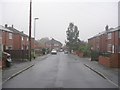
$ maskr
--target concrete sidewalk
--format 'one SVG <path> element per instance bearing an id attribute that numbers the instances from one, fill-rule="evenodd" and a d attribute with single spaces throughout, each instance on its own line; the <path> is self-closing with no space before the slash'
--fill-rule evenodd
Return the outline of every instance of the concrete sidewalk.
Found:
<path id="1" fill-rule="evenodd" d="M 35 59 L 31 61 L 15 62 L 13 62 L 12 66 L 8 68 L 3 69 L 2 72 L 2 83 L 3 83 L 17 75 L 22 72 L 33 66 L 34 66 L 34 64 L 40 61 L 45 59 L 45 58 L 49 57 L 50 54 L 49 54 L 42 56 L 38 57 Z"/>
<path id="2" fill-rule="evenodd" d="M 119 86 L 120 84 L 118 81 L 120 81 L 117 79 L 120 79 L 120 68 L 112 68 L 106 67 L 102 65 L 97 61 L 91 61 L 90 58 L 81 58 L 75 55 L 70 55 L 77 60 L 80 60 L 85 66 L 94 71 L 97 73 L 99 73 L 101 75 L 110 82 L 117 86 Z"/>

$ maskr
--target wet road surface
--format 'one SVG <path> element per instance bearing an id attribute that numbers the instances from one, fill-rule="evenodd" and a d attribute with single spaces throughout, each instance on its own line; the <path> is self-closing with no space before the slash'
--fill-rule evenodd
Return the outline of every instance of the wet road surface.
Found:
<path id="1" fill-rule="evenodd" d="M 51 55 L 47 58 L 44 60 L 39 62 L 32 67 L 26 71 L 25 71 L 12 79 L 3 84 L 3 88 L 117 88 L 116 86 L 109 82 L 105 79 L 85 66 L 80 60 L 77 60 L 73 58 L 68 54 L 63 54 L 65 53 L 61 52 L 56 55 Z"/>

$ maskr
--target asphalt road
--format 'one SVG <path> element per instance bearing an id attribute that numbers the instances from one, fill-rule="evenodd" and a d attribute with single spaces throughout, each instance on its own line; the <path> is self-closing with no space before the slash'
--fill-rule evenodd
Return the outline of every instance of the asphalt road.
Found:
<path id="1" fill-rule="evenodd" d="M 77 60 L 73 58 L 69 55 L 62 52 L 55 55 L 51 55 L 47 58 L 39 62 L 32 67 L 26 71 L 25 71 L 12 79 L 3 84 L 3 88 L 117 88 L 116 86 L 109 82 L 105 79 L 85 66 L 80 60 Z"/>

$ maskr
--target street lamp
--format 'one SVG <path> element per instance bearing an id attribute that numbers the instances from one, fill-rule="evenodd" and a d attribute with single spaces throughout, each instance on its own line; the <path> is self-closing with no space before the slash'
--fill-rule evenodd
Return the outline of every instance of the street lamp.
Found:
<path id="1" fill-rule="evenodd" d="M 40 19 L 38 18 L 34 18 L 34 40 L 35 38 L 35 34 L 36 24 L 36 20 Z"/>
<path id="2" fill-rule="evenodd" d="M 40 19 L 38 18 L 34 18 L 34 59 L 35 57 L 35 34 L 36 24 L 36 20 Z"/>

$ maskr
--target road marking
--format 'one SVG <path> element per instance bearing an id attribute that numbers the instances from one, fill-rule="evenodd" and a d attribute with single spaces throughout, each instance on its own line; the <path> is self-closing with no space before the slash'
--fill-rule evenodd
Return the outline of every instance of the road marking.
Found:
<path id="1" fill-rule="evenodd" d="M 120 88 L 120 86 L 119 86 L 109 79 L 103 74 L 102 73 L 95 70 L 88 65 L 86 64 L 84 64 L 84 65 L 99 75 L 110 82 L 111 83 L 115 85 L 116 87 Z"/>

